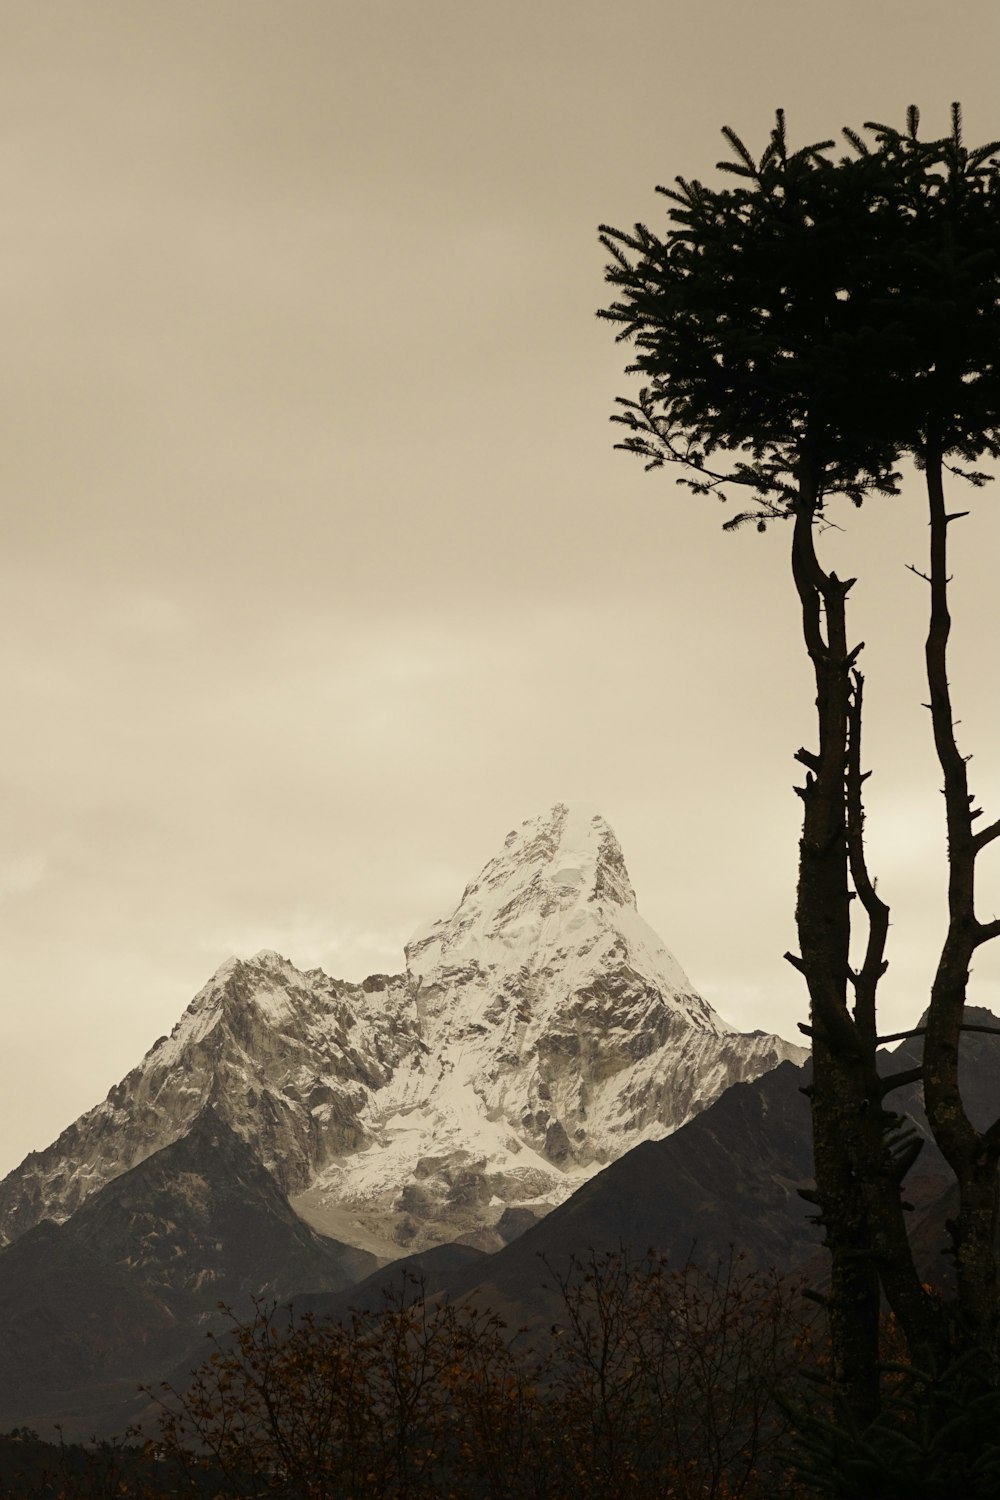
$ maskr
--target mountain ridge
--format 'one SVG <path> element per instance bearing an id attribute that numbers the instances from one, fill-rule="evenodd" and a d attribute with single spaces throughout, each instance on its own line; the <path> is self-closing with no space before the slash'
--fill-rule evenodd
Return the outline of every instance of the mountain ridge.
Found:
<path id="1" fill-rule="evenodd" d="M 642 1141 L 670 1133 L 733 1083 L 805 1052 L 778 1037 L 734 1032 L 705 1002 L 658 935 L 640 917 L 620 845 L 606 820 L 590 809 L 560 803 L 512 831 L 448 915 L 419 929 L 405 948 L 406 972 L 351 983 L 297 968 L 272 950 L 226 961 L 191 1002 L 168 1038 L 160 1038 L 131 1072 L 42 1152 L 33 1153 L 0 1184 L 0 1240 L 11 1241 L 45 1216 L 64 1221 L 94 1192 L 183 1135 L 207 1105 L 253 1150 L 306 1220 L 320 1228 L 331 1213 L 363 1242 L 414 1250 L 492 1229 L 506 1208 L 526 1205 L 537 1215 L 566 1198 L 589 1176 Z"/>
<path id="2" fill-rule="evenodd" d="M 368 1275 L 380 1264 L 373 1255 L 317 1234 L 296 1215 L 275 1180 L 244 1142 L 206 1105 L 186 1134 L 103 1186 L 61 1225 L 45 1219 L 0 1252 L 0 1423 L 37 1425 L 57 1420 L 78 1435 L 88 1436 L 92 1424 L 133 1399 L 137 1385 L 203 1345 L 207 1330 L 227 1327 L 220 1303 L 247 1316 L 255 1299 L 284 1299 L 305 1287 L 322 1296 L 341 1291 Z"/>

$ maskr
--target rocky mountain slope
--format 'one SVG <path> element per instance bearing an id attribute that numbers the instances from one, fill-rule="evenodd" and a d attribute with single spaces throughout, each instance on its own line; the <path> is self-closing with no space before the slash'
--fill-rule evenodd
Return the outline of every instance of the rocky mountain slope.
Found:
<path id="1" fill-rule="evenodd" d="M 207 1110 L 186 1137 L 97 1193 L 61 1227 L 45 1222 L 0 1253 L 0 1316 L 7 1332 L 0 1358 L 0 1426 L 24 1422 L 46 1432 L 57 1419 L 71 1435 L 120 1432 L 138 1416 L 155 1429 L 155 1415 L 135 1385 L 168 1377 L 178 1386 L 205 1357 L 204 1322 L 213 1292 L 236 1298 L 254 1288 L 293 1296 L 297 1314 L 342 1317 L 353 1307 L 379 1307 L 384 1287 L 416 1297 L 420 1285 L 401 1280 L 406 1271 L 419 1272 L 428 1294 L 469 1300 L 542 1338 L 564 1315 L 557 1281 L 573 1260 L 623 1247 L 637 1261 L 651 1248 L 679 1267 L 690 1259 L 711 1268 L 735 1250 L 740 1268 L 791 1272 L 820 1287 L 827 1271 L 812 1210 L 797 1194 L 812 1172 L 807 1086 L 810 1067 L 785 1063 L 749 1083 L 737 1085 L 667 1138 L 643 1143 L 590 1178 L 565 1202 L 491 1256 L 453 1242 L 396 1262 L 344 1287 L 344 1278 L 363 1275 L 363 1257 L 309 1234 L 250 1151 Z M 925 1278 L 944 1285 L 952 1273 L 944 1248 L 952 1177 L 930 1140 L 906 1179 L 915 1252 Z M 962 1038 L 962 1091 L 980 1128 L 1000 1114 L 1000 1037 L 969 1033 Z M 918 1134 L 928 1137 L 917 1086 L 896 1092 L 894 1108 L 909 1115 Z M 883 1059 L 889 1072 L 920 1062 L 920 1042 L 914 1038 Z M 990 1013 L 969 1008 L 967 1020 L 995 1026 Z"/>
<path id="2" fill-rule="evenodd" d="M 538 1224 L 481 1263 L 459 1268 L 446 1281 L 448 1294 L 500 1312 L 511 1325 L 548 1326 L 561 1310 L 553 1273 L 564 1271 L 573 1259 L 623 1248 L 637 1261 L 651 1248 L 679 1266 L 690 1260 L 711 1269 L 734 1251 L 742 1268 L 800 1275 L 807 1284 L 822 1286 L 829 1269 L 813 1206 L 800 1199 L 798 1188 L 813 1185 L 810 1109 L 803 1091 L 811 1079 L 811 1061 L 799 1066 L 786 1063 L 750 1082 L 732 1088 L 682 1128 L 665 1139 L 644 1143 L 600 1172 Z M 954 1177 L 935 1145 L 922 1107 L 920 1084 L 912 1084 L 889 1095 L 893 1110 L 908 1118 L 924 1145 L 906 1178 L 906 1197 L 912 1206 L 909 1228 L 918 1266 L 925 1280 L 946 1288 L 955 1276 L 945 1224 L 955 1207 Z M 963 1099 L 976 1128 L 984 1130 L 1000 1115 L 1000 1036 L 965 1032 L 960 1043 L 960 1077 Z M 923 1041 L 913 1038 L 880 1055 L 880 1069 L 887 1074 L 920 1065 Z M 995 1027 L 999 1019 L 985 1009 L 968 1006 L 966 1022 Z M 328 1305 L 341 1307 L 335 1293 Z"/>
<path id="3" fill-rule="evenodd" d="M 542 1214 L 612 1159 L 678 1128 L 735 1082 L 755 1077 L 804 1051 L 774 1036 L 734 1033 L 709 1007 L 638 911 L 618 841 L 600 815 L 561 804 L 512 832 L 451 913 L 418 933 L 406 948 L 406 972 L 349 985 L 315 970 L 303 973 L 275 952 L 226 963 L 192 1002 L 178 1024 L 104 1100 L 0 1182 L 0 1237 L 11 1241 L 46 1217 L 62 1222 L 104 1186 L 187 1133 L 207 1106 L 253 1151 L 308 1221 L 335 1238 L 388 1254 L 469 1236 L 488 1242 L 506 1208 L 518 1205 Z"/>
<path id="4" fill-rule="evenodd" d="M 271 1174 L 262 1167 L 251 1150 L 207 1107 L 183 1136 L 94 1193 L 65 1223 L 42 1222 L 0 1253 L 0 1426 L 61 1424 L 84 1437 L 105 1413 L 134 1400 L 137 1382 L 154 1378 L 191 1350 L 192 1365 L 205 1357 L 205 1328 L 227 1325 L 217 1310 L 221 1302 L 246 1316 L 253 1296 L 281 1299 L 307 1287 L 320 1297 L 344 1289 L 370 1273 L 379 1264 L 370 1254 L 315 1233 L 295 1214 Z"/>

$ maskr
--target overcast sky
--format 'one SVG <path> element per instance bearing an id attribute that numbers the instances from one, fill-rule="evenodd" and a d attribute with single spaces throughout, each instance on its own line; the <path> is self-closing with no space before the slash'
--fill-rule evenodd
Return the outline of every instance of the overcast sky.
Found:
<path id="1" fill-rule="evenodd" d="M 729 123 L 760 151 L 779 105 L 798 144 L 921 104 L 927 132 L 944 133 L 950 100 L 963 100 L 970 140 L 1000 135 L 1000 14 L 993 0 L 804 1 L 391 0 L 1 0 L 0 17 L 2 569 L 0 651 L 4 715 L 0 881 L 5 1086 L 0 1102 L 0 1171 L 47 1142 L 127 1071 L 226 957 L 269 947 L 345 979 L 402 967 L 402 946 L 418 924 L 447 912 L 510 828 L 561 799 L 594 803 L 618 832 L 642 910 L 710 1001 L 737 1026 L 795 1033 L 804 989 L 781 955 L 793 942 L 796 747 L 814 741 L 812 700 L 782 532 L 722 536 L 724 512 L 612 449 L 611 412 L 626 356 L 593 312 L 606 299 L 596 224 L 663 223 L 655 183 L 711 173 Z M 943 924 L 942 810 L 920 679 L 925 587 L 903 568 L 927 547 L 919 484 L 824 537 L 827 560 L 858 577 L 853 635 L 867 643 L 871 859 L 894 915 L 884 1021 L 902 1024 L 922 1009 Z M 1000 815 L 998 497 L 986 491 L 956 533 L 955 690 L 974 782 L 991 818 Z M 1000 1003 L 1000 957 L 982 958 L 974 998 Z M 984 916 L 1000 905 L 997 858 L 984 873 Z"/>

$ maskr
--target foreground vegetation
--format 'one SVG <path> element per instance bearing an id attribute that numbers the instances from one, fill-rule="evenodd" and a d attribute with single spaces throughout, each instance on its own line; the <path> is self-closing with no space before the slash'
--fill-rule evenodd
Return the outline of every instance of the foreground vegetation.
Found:
<path id="1" fill-rule="evenodd" d="M 947 1382 L 930 1382 L 899 1359 L 903 1341 L 891 1320 L 883 1323 L 883 1418 L 866 1429 L 855 1427 L 830 1382 L 826 1340 L 813 1326 L 815 1302 L 780 1277 L 744 1270 L 736 1256 L 711 1273 L 691 1267 L 674 1271 L 652 1254 L 636 1264 L 622 1251 L 549 1273 L 558 1319 L 532 1339 L 487 1312 L 425 1298 L 419 1280 L 403 1277 L 379 1309 L 353 1313 L 344 1324 L 265 1306 L 222 1338 L 184 1391 L 163 1385 L 157 1393 L 159 1434 L 154 1438 L 53 1449 L 24 1431 L 0 1442 L 0 1488 L 12 1500 L 165 1500 L 183 1496 L 254 1500 L 768 1500 L 833 1496 L 848 1500 L 921 1500 L 955 1493 L 984 1499 L 1000 1492 L 1000 1409 L 974 1368 L 953 1371 Z"/>
<path id="2" fill-rule="evenodd" d="M 407 1500 L 594 1497 L 756 1500 L 794 1490 L 786 1442 L 790 1420 L 772 1393 L 793 1388 L 813 1340 L 799 1295 L 776 1277 L 743 1271 L 735 1258 L 710 1274 L 689 1268 L 675 1272 L 653 1255 L 636 1265 L 621 1251 L 550 1275 L 559 1317 L 538 1339 L 508 1328 L 493 1314 L 424 1299 L 419 1281 L 404 1277 L 380 1309 L 353 1313 L 344 1324 L 264 1307 L 220 1341 L 187 1390 L 160 1389 L 160 1434 L 143 1446 L 53 1450 L 49 1472 L 9 1483 L 9 1494 L 55 1497 L 282 1496 L 306 1500 Z M 20 1436 L 26 1458 L 31 1439 Z"/>

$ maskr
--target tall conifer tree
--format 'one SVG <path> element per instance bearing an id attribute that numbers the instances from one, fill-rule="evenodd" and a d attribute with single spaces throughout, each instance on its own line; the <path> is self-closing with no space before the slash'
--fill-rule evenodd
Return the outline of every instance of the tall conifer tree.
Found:
<path id="1" fill-rule="evenodd" d="M 963 758 L 955 745 L 946 666 L 949 621 L 947 605 L 945 468 L 1000 452 L 997 352 L 1000 347 L 1000 176 L 996 143 L 966 151 L 956 105 L 950 138 L 921 143 L 915 107 L 904 132 L 877 125 L 844 132 L 853 153 L 835 160 L 829 140 L 790 152 L 782 112 L 759 161 L 730 127 L 723 131 L 735 158 L 719 164 L 738 184 L 717 189 L 680 178 L 667 190 L 668 230 L 662 238 L 640 223 L 629 232 L 601 226 L 615 302 L 600 311 L 636 349 L 629 370 L 645 377 L 637 399 L 622 399 L 615 420 L 628 428 L 621 445 L 655 468 L 674 463 L 695 493 L 744 497 L 725 529 L 790 520 L 792 572 L 817 689 L 818 745 L 795 755 L 805 769 L 796 915 L 800 954 L 787 956 L 807 981 L 814 1069 L 811 1098 L 817 1205 L 831 1256 L 830 1319 L 836 1377 L 856 1416 L 869 1419 L 879 1403 L 878 1320 L 881 1288 L 906 1331 L 912 1357 L 924 1370 L 939 1371 L 975 1339 L 996 1358 L 998 1293 L 992 1241 L 996 1222 L 1000 1124 L 982 1135 L 968 1122 L 957 1085 L 958 1043 L 971 954 L 1000 929 L 975 917 L 973 882 L 976 855 L 1000 832 L 1000 821 L 975 832 Z M 822 568 L 815 541 L 832 497 L 898 493 L 897 462 L 911 453 L 926 473 L 931 521 L 931 608 L 927 660 L 934 738 L 945 779 L 950 871 L 948 931 L 931 995 L 922 1068 L 885 1079 L 877 1073 L 877 988 L 884 970 L 889 913 L 868 873 L 864 847 L 860 735 L 864 684 L 847 626 L 848 581 Z M 900 1185 L 919 1148 L 885 1101 L 894 1088 L 922 1077 L 931 1129 L 958 1177 L 961 1205 L 953 1233 L 958 1271 L 957 1301 L 944 1305 L 921 1286 L 907 1239 Z M 865 957 L 856 971 L 850 963 L 853 895 L 865 917 Z"/>

